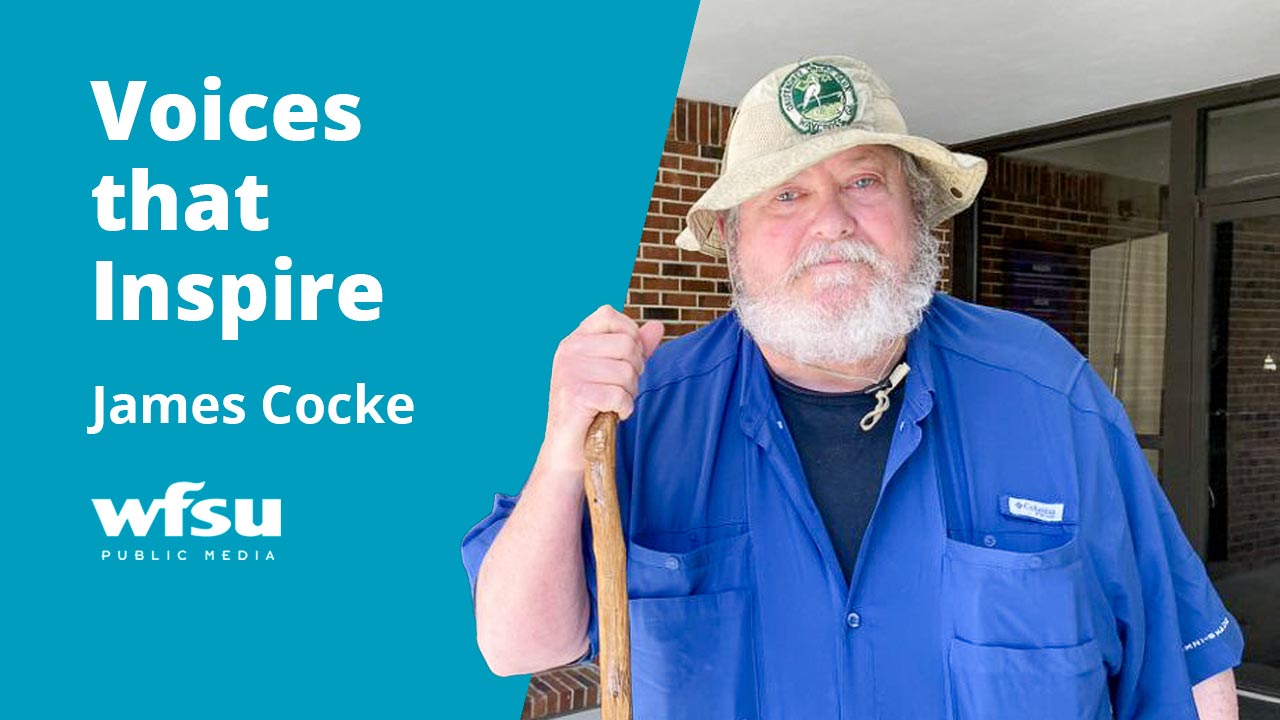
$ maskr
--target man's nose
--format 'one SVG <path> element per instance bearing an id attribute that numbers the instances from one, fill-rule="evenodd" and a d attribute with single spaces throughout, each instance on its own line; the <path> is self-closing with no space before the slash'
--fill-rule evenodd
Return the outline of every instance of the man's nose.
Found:
<path id="1" fill-rule="evenodd" d="M 857 228 L 857 218 L 846 205 L 838 190 L 823 195 L 815 205 L 813 218 L 810 225 L 811 234 L 816 238 L 831 240 L 853 237 Z"/>

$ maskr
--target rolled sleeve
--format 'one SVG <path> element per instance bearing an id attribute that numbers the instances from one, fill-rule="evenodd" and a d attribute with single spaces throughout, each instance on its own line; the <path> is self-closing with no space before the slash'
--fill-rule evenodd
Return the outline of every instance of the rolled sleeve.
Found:
<path id="1" fill-rule="evenodd" d="M 499 493 L 495 495 L 492 512 L 477 524 L 464 536 L 461 548 L 463 563 L 468 576 L 473 600 L 474 600 L 479 571 L 484 558 L 516 505 L 518 497 Z"/>

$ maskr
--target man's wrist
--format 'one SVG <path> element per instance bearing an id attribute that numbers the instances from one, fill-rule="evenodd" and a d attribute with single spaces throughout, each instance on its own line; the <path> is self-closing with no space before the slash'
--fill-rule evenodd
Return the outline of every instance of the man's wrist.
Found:
<path id="1" fill-rule="evenodd" d="M 565 459 L 563 451 L 558 452 L 544 442 L 530 479 L 530 485 L 540 487 L 551 486 L 546 488 L 558 495 L 563 494 L 571 496 L 575 500 L 581 499 L 584 494 L 583 477 L 586 468 L 581 464 Z"/>

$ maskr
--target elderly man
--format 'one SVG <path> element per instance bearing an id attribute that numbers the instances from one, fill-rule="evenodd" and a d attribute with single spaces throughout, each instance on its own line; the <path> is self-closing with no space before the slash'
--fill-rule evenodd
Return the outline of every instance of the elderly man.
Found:
<path id="1" fill-rule="evenodd" d="M 1076 350 L 1039 321 L 933 294 L 941 270 L 931 227 L 972 203 L 985 175 L 985 163 L 909 134 L 888 89 L 864 64 L 830 56 L 783 67 L 764 78 L 743 98 L 731 129 L 723 175 L 692 209 L 680 245 L 728 257 L 736 312 L 655 352 L 663 329 L 601 307 L 560 344 L 554 361 L 545 442 L 518 504 L 505 496 L 464 541 L 464 559 L 473 582 L 480 647 L 494 672 L 523 673 L 570 662 L 595 652 L 591 558 L 583 537 L 583 436 L 597 411 L 619 412 L 618 480 L 628 557 L 635 711 L 638 718 L 1196 718 L 1235 717 L 1232 668 L 1239 662 L 1243 637 L 1209 582 L 1134 439 L 1126 414 Z"/>

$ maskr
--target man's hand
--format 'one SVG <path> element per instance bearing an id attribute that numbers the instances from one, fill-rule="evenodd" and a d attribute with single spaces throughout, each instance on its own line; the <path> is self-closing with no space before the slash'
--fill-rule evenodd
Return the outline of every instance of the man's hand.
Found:
<path id="1" fill-rule="evenodd" d="M 479 648 L 494 672 L 505 675 L 533 672 L 571 662 L 587 651 L 590 610 L 582 558 L 584 442 L 590 424 L 599 412 L 612 411 L 624 419 L 632 413 L 640 371 L 663 337 L 663 324 L 653 321 L 641 327 L 624 315 L 605 305 L 584 320 L 559 346 L 553 364 L 546 434 L 542 448 L 516 507 L 485 556 L 477 578 L 475 602 Z"/>
<path id="2" fill-rule="evenodd" d="M 646 362 L 661 341 L 664 330 L 661 322 L 651 321 L 640 327 L 631 319 L 606 304 L 589 316 L 559 344 L 553 363 L 546 433 L 539 463 L 545 463 L 547 468 L 581 475 L 585 465 L 583 454 L 584 439 L 591 422 L 599 412 L 614 411 L 624 421 L 632 412 L 640 374 Z"/>

